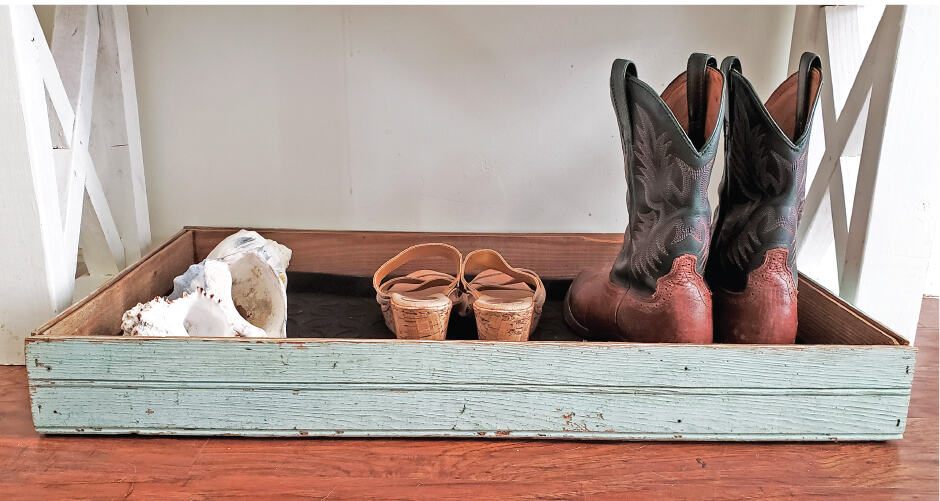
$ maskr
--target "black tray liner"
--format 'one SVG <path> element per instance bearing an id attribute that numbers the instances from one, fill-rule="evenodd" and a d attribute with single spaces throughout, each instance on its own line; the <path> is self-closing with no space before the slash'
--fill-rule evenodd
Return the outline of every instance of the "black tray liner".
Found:
<path id="1" fill-rule="evenodd" d="M 394 339 L 394 334 L 386 327 L 372 287 L 371 277 L 350 276 L 316 273 L 288 272 L 288 308 L 287 337 Z M 562 314 L 563 299 L 570 285 L 570 280 L 549 280 L 544 280 L 547 296 L 540 323 L 529 340 L 556 341 L 581 341 L 580 337 L 567 327 Z M 447 339 L 477 339 L 475 322 L 472 317 L 466 318 L 453 313 L 448 328 Z"/>

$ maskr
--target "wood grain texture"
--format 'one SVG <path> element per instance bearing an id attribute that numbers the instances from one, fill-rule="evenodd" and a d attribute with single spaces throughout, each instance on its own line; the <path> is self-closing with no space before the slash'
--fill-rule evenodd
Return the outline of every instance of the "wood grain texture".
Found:
<path id="1" fill-rule="evenodd" d="M 156 296 L 167 294 L 172 288 L 172 279 L 181 274 L 193 263 L 193 236 L 191 232 L 183 230 L 136 263 L 103 285 L 96 291 L 71 307 L 54 319 L 36 331 L 35 336 L 70 336 L 116 335 L 120 334 L 121 317 L 125 311 L 140 302 L 149 300 Z"/>
<path id="2" fill-rule="evenodd" d="M 613 387 L 684 388 L 909 389 L 913 375 L 914 349 L 909 347 L 773 346 L 719 345 L 691 346 L 664 344 L 564 342 L 409 341 L 312 339 L 253 339 L 121 338 L 98 337 L 55 340 L 32 338 L 27 345 L 29 378 L 35 383 L 55 381 L 142 382 L 185 382 L 294 384 L 299 383 L 371 383 L 439 385 L 480 384 L 538 386 L 571 385 L 594 388 Z"/>
<path id="3" fill-rule="evenodd" d="M 681 346 L 665 344 L 446 341 L 314 340 L 247 340 L 233 343 L 222 340 L 77 338 L 65 340 L 32 339 L 26 348 L 36 429 L 50 433 L 115 433 L 274 436 L 463 436 L 601 439 L 720 440 L 880 440 L 900 438 L 905 426 L 914 357 L 913 348 L 820 346 Z"/>
<path id="4" fill-rule="evenodd" d="M 872 345 L 909 345 L 908 341 L 854 308 L 805 276 L 800 276 L 798 306 L 798 321 L 799 327 L 798 342 L 809 344 Z"/>
<path id="5" fill-rule="evenodd" d="M 39 436 L 32 428 L 24 367 L 0 367 L 0 490 L 11 499 L 188 499 L 302 497 L 337 499 L 471 499 L 475 498 L 568 499 L 598 498 L 603 499 L 653 498 L 690 499 L 769 499 L 794 498 L 936 499 L 938 494 L 938 400 L 937 299 L 926 299 L 915 343 L 919 349 L 905 439 L 899 441 L 835 443 L 578 442 L 533 440 L 451 440 L 367 439 L 319 440 L 158 437 L 91 437 Z"/>
<path id="6" fill-rule="evenodd" d="M 52 385 L 32 388 L 31 397 L 38 431 L 46 433 L 124 433 L 186 435 L 286 436 L 561 438 L 599 440 L 726 440 L 730 441 L 885 440 L 902 438 L 909 396 L 906 391 L 875 391 L 846 393 L 796 392 L 698 393 L 694 390 L 659 391 L 625 388 L 618 392 L 596 393 L 579 388 L 523 390 L 488 387 L 463 389 L 402 388 L 394 385 L 379 385 L 374 389 L 350 388 L 274 387 L 250 385 L 193 387 L 189 385 L 93 387 Z"/>
<path id="7" fill-rule="evenodd" d="M 313 272 L 369 276 L 387 260 L 406 248 L 419 243 L 442 242 L 455 246 L 465 255 L 475 249 L 491 248 L 500 252 L 509 263 L 533 270 L 543 278 L 572 278 L 585 268 L 612 262 L 619 250 L 623 238 L 622 234 L 525 234 L 441 233 L 297 230 L 256 229 L 260 234 L 287 246 L 293 250 L 289 271 Z M 187 227 L 195 233 L 196 258 L 201 260 L 224 238 L 240 228 L 221 228 Z M 400 269 L 401 274 L 415 270 L 406 266 Z"/>

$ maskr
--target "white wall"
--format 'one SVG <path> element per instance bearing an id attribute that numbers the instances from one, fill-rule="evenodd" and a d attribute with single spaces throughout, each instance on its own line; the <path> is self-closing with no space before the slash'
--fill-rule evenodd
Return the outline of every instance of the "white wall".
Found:
<path id="1" fill-rule="evenodd" d="M 396 229 L 400 230 L 622 232 L 626 219 L 620 148 L 608 94 L 609 64 L 617 56 L 636 60 L 642 78 L 660 90 L 682 70 L 691 51 L 738 55 L 757 90 L 766 97 L 786 75 L 794 7 L 213 7 L 137 6 L 129 8 L 154 243 L 161 241 L 185 224 L 340 229 Z M 897 309 L 875 297 L 867 297 L 863 310 Z M 52 7 L 37 8 L 48 36 L 53 16 Z M 881 246 L 897 238 L 876 228 L 871 239 Z M 927 288 L 936 294 L 940 266 L 933 266 Z M 905 196 L 910 185 L 893 178 L 889 187 Z M 898 67 L 900 76 L 915 74 L 916 66 Z M 716 167 L 710 192 L 715 193 L 721 168 Z"/>
<path id="2" fill-rule="evenodd" d="M 158 242 L 187 224 L 338 229 L 497 231 L 621 232 L 626 222 L 622 160 L 608 89 L 609 66 L 615 56 L 636 60 L 641 77 L 660 90 L 682 70 L 690 51 L 741 56 L 746 73 L 765 96 L 786 76 L 793 7 L 150 7 L 129 8 L 154 242 Z"/>

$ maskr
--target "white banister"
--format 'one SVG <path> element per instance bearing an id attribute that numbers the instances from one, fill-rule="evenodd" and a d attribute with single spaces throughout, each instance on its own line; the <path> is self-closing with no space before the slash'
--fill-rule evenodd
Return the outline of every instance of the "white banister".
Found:
<path id="1" fill-rule="evenodd" d="M 57 6 L 50 49 L 33 6 L 0 6 L 0 97 L 0 159 L 7 163 L 0 171 L 0 232 L 16 240 L 0 249 L 0 268 L 4 274 L 0 290 L 0 363 L 22 363 L 24 335 L 68 306 L 74 297 L 80 245 L 93 287 L 140 257 L 151 243 L 136 97 L 126 8 L 122 6 Z"/>
<path id="2" fill-rule="evenodd" d="M 859 25 L 859 6 L 799 6 L 795 15 L 790 66 L 805 49 L 818 52 L 823 60 L 825 82 L 816 127 L 823 127 L 822 144 L 814 138 L 813 148 L 824 148 L 807 193 L 799 236 L 800 267 L 839 295 L 905 336 L 914 336 L 926 271 L 936 224 L 937 156 L 937 93 L 923 87 L 937 81 L 937 69 L 928 62 L 936 58 L 938 11 L 921 7 L 885 6 L 871 40 L 863 56 Z M 828 267 L 826 259 L 835 250 L 834 270 Z M 857 174 L 845 167 L 858 165 Z"/>

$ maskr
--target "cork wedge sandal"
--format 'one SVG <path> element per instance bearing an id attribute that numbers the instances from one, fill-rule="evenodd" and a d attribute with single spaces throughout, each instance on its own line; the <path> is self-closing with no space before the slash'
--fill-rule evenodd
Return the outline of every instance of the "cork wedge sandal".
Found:
<path id="1" fill-rule="evenodd" d="M 458 277 L 462 276 L 462 255 L 455 247 L 442 243 L 419 244 L 407 248 L 381 266 L 374 274 L 373 283 L 386 325 L 400 339 L 445 340 L 450 314 L 455 301 L 459 300 L 459 281 Z M 457 275 L 452 275 L 440 271 L 424 269 L 412 272 L 406 275 L 384 281 L 391 273 L 414 260 L 425 258 L 443 258 L 453 263 Z"/>
<path id="2" fill-rule="evenodd" d="M 544 286 L 538 275 L 529 270 L 511 267 L 499 253 L 490 249 L 480 249 L 468 254 L 463 264 L 460 277 L 465 292 L 463 310 L 468 314 L 472 311 L 477 325 L 478 337 L 483 340 L 500 341 L 526 341 L 537 326 L 546 297 Z M 468 282 L 465 275 L 469 271 L 477 272 L 474 278 Z"/>

